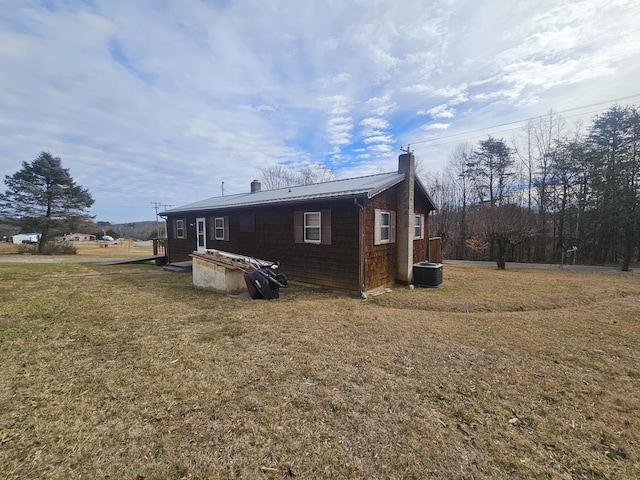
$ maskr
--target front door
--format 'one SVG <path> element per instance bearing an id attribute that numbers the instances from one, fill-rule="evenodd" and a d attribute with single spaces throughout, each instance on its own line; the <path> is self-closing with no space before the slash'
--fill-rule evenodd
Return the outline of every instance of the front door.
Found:
<path id="1" fill-rule="evenodd" d="M 197 242 L 197 252 L 204 253 L 206 250 L 206 225 L 205 218 L 196 218 Z"/>

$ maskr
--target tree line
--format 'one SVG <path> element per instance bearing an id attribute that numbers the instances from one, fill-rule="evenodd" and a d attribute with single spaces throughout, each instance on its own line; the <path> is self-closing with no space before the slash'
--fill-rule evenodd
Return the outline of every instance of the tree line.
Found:
<path id="1" fill-rule="evenodd" d="M 579 125 L 571 131 L 561 116 L 552 112 L 545 116 L 533 119 L 510 142 L 490 136 L 475 144 L 461 143 L 451 151 L 447 166 L 438 174 L 430 175 L 426 182 L 439 209 L 431 221 L 431 236 L 441 236 L 444 258 L 495 260 L 501 269 L 509 261 L 561 263 L 568 250 L 582 263 L 622 263 L 622 270 L 628 270 L 632 261 L 640 261 L 640 109 L 634 105 L 614 107 L 595 117 L 583 133 Z M 55 235 L 91 221 L 87 212 L 94 202 L 89 191 L 76 184 L 57 156 L 43 151 L 33 162 L 23 162 L 22 169 L 11 176 L 5 176 L 6 191 L 0 194 L 0 215 L 25 229 L 42 232 L 39 250 L 43 254 L 45 243 Z M 320 164 L 298 171 L 279 165 L 265 169 L 261 178 L 266 189 L 333 180 L 338 177 L 334 171 Z"/>
<path id="2" fill-rule="evenodd" d="M 504 268 L 506 261 L 561 263 L 569 250 L 582 264 L 621 263 L 623 270 L 628 270 L 631 262 L 640 260 L 640 110 L 636 105 L 615 106 L 594 118 L 583 134 L 579 124 L 571 131 L 561 116 L 552 112 L 545 116 L 531 120 L 510 142 L 490 136 L 476 144 L 461 143 L 451 151 L 447 165 L 440 173 L 428 176 L 426 183 L 440 209 L 432 219 L 431 236 L 441 236 L 444 257 L 454 259 L 483 259 L 496 261 L 499 268 Z"/>

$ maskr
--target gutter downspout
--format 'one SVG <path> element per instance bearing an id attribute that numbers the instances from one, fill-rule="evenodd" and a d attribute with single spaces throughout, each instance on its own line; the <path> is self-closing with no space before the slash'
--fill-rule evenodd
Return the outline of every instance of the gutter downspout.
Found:
<path id="1" fill-rule="evenodd" d="M 365 260 L 364 217 L 364 205 L 360 204 L 357 197 L 354 199 L 354 203 L 359 209 L 359 274 L 360 294 L 361 298 L 366 300 L 367 296 L 364 290 L 365 288 Z"/>

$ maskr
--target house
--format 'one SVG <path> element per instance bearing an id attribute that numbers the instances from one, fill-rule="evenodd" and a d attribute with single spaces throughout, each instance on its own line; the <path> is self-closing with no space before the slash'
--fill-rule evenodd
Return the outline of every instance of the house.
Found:
<path id="1" fill-rule="evenodd" d="M 434 203 L 415 173 L 415 160 L 412 153 L 400 154 L 398 171 L 394 172 L 266 191 L 262 191 L 260 182 L 253 180 L 250 193 L 215 197 L 161 212 L 167 223 L 167 253 L 169 262 L 188 261 L 192 252 L 216 249 L 280 262 L 280 269 L 290 280 L 344 290 L 366 292 L 399 284 L 411 284 L 413 264 L 428 259 L 428 235 L 429 213 L 435 209 Z"/>
<path id="2" fill-rule="evenodd" d="M 35 244 L 39 242 L 41 235 L 40 233 L 20 233 L 11 237 L 14 244 Z"/>
<path id="3" fill-rule="evenodd" d="M 91 234 L 81 233 L 71 233 L 62 236 L 62 241 L 69 242 L 80 242 L 95 241 L 97 236 Z"/>

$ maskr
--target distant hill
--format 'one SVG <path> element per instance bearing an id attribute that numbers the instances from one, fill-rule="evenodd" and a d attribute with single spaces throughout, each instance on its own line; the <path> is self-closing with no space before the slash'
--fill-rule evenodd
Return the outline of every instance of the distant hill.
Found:
<path id="1" fill-rule="evenodd" d="M 115 223 L 99 221 L 94 228 L 89 228 L 85 231 L 81 228 L 84 233 L 88 233 L 95 234 L 99 238 L 108 231 L 112 231 L 119 237 L 145 240 L 156 237 L 156 231 L 158 227 L 158 223 L 154 221 L 148 221 L 121 223 Z M 0 217 L 0 241 L 7 241 L 10 237 L 23 231 L 18 223 L 6 218 Z M 164 236 L 165 221 L 160 221 L 160 230 Z"/>
<path id="2" fill-rule="evenodd" d="M 152 234 L 155 238 L 155 233 L 158 227 L 158 223 L 154 221 L 131 222 L 127 223 L 115 224 L 99 221 L 97 225 L 100 231 L 106 232 L 110 230 L 116 233 L 118 237 L 131 238 L 145 240 L 150 238 Z M 161 220 L 160 225 L 161 231 L 164 233 L 165 222 Z"/>

